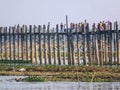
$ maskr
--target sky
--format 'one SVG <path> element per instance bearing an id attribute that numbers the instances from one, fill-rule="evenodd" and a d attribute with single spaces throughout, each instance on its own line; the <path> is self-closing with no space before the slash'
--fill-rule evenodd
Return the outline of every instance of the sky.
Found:
<path id="1" fill-rule="evenodd" d="M 85 18 L 89 23 L 97 23 L 101 21 L 108 21 L 106 20 L 115 21 L 120 21 L 120 0 L 0 0 L 0 26 L 12 26 L 16 24 L 24 25 L 22 24 L 29 25 L 41 25 L 46 24 L 47 26 L 48 22 L 50 22 L 52 27 L 53 27 L 57 24 L 60 24 L 61 22 L 65 23 L 66 21 L 66 14 L 68 17 L 68 23 L 73 22 L 75 23 L 84 22 Z"/>

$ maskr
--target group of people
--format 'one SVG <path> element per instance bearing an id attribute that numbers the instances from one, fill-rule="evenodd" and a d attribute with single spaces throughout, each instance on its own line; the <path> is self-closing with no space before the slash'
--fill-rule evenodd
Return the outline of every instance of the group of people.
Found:
<path id="1" fill-rule="evenodd" d="M 94 22 L 92 25 L 92 29 L 90 29 L 89 24 L 86 20 L 84 22 L 76 23 L 78 24 L 74 23 L 70 23 L 70 28 L 68 28 L 68 30 L 72 30 L 72 32 L 77 32 L 75 31 L 80 32 L 86 32 L 93 31 L 93 32 L 107 30 L 112 30 L 113 29 L 112 27 L 114 24 L 114 30 L 118 30 L 118 22 L 117 21 L 112 24 L 112 22 L 108 20 L 108 21 L 105 22 L 104 20 L 103 22 L 101 21 L 96 25 Z M 62 32 L 67 32 L 67 27 L 69 27 L 65 24 L 61 23 L 60 26 L 61 33 Z"/>

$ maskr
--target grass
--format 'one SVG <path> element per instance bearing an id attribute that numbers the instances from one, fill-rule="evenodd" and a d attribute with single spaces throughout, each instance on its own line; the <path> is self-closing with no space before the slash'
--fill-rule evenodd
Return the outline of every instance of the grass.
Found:
<path id="1" fill-rule="evenodd" d="M 45 80 L 45 78 L 36 76 L 31 76 L 24 78 L 21 80 L 28 82 L 44 82 Z"/>
<path id="2" fill-rule="evenodd" d="M 13 66 L 15 65 L 9 65 L 4 64 L 0 65 L 0 75 L 15 75 L 30 76 L 23 80 L 30 82 L 34 81 L 38 82 L 45 81 L 72 81 L 89 82 L 119 82 L 120 80 L 120 67 L 106 67 L 90 66 L 72 66 L 68 65 L 66 66 L 50 65 L 42 65 L 38 66 L 32 65 L 19 65 Z M 25 72 L 21 72 L 18 70 L 22 68 L 25 68 L 26 70 Z"/>
<path id="3" fill-rule="evenodd" d="M 24 64 L 26 63 L 27 64 L 31 64 L 33 62 L 30 60 L 0 60 L 0 63 L 5 64 L 17 64 L 15 63 Z"/>

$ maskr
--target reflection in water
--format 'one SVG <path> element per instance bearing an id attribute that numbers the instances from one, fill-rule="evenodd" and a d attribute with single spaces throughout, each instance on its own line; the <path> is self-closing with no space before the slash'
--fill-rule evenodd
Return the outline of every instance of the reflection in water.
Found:
<path id="1" fill-rule="evenodd" d="M 120 90 L 120 83 L 118 82 L 101 82 L 103 83 L 95 82 L 91 83 L 85 82 L 34 82 L 30 83 L 26 82 L 17 82 L 13 79 L 19 76 L 0 76 L 0 90 Z"/>

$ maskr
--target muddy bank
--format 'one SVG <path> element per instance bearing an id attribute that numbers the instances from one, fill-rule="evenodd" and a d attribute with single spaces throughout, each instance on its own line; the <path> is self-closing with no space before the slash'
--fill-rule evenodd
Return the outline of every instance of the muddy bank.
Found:
<path id="1" fill-rule="evenodd" d="M 9 64 L 6 68 L 4 65 L 1 65 L 0 68 L 0 75 L 5 75 L 9 76 L 13 75 L 22 76 L 28 76 L 26 80 L 27 81 L 31 81 L 31 77 L 33 81 L 38 81 L 42 79 L 42 81 L 72 81 L 89 82 L 119 82 L 120 80 L 120 67 L 105 67 L 89 66 L 56 66 L 52 65 L 48 66 L 50 65 L 42 66 L 31 66 L 19 65 L 13 68 L 13 66 L 9 66 Z"/>

